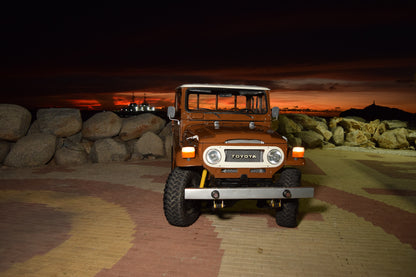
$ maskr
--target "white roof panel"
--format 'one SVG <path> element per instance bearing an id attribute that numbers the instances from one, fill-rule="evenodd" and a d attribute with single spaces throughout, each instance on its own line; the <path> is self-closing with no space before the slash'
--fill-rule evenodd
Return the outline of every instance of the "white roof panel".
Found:
<path id="1" fill-rule="evenodd" d="M 255 90 L 270 90 L 269 88 L 257 86 L 241 85 L 234 85 L 216 84 L 185 84 L 178 87 L 179 88 L 185 88 L 183 87 L 190 88 L 217 88 L 236 89 Z"/>

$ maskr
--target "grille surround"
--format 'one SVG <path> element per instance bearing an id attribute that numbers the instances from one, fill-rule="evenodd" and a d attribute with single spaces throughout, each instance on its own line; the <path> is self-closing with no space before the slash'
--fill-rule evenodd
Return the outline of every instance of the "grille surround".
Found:
<path id="1" fill-rule="evenodd" d="M 218 146 L 211 146 L 205 149 L 203 155 L 203 159 L 205 164 L 210 167 L 219 168 L 270 168 L 279 167 L 283 163 L 285 159 L 285 155 L 282 149 L 276 146 L 241 146 L 222 145 Z M 273 148 L 279 151 L 282 157 L 281 161 L 276 164 L 272 164 L 268 162 L 267 155 Z M 209 163 L 207 157 L 208 152 L 214 149 L 218 150 L 221 154 L 221 159 L 218 163 L 214 164 Z M 253 155 L 255 154 L 259 156 L 255 158 L 251 157 L 244 157 L 244 155 Z M 243 157 L 235 157 L 231 160 L 230 155 L 243 155 Z"/>

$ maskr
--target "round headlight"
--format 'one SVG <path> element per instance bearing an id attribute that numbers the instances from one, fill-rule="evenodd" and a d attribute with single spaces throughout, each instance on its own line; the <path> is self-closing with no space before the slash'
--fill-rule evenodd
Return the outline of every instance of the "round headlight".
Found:
<path id="1" fill-rule="evenodd" d="M 282 154 L 276 149 L 272 149 L 274 150 L 269 151 L 267 155 L 267 158 L 268 162 L 274 165 L 279 164 L 282 158 Z"/>
<path id="2" fill-rule="evenodd" d="M 210 149 L 206 154 L 206 159 L 208 163 L 213 164 L 217 164 L 221 159 L 221 154 L 219 150 L 215 149 Z"/>

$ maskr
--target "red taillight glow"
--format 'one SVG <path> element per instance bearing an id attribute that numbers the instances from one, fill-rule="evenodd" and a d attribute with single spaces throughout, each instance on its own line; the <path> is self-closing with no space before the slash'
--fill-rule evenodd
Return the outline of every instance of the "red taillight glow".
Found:
<path id="1" fill-rule="evenodd" d="M 294 147 L 292 151 L 292 157 L 295 158 L 303 158 L 304 156 L 304 147 Z"/>
<path id="2" fill-rule="evenodd" d="M 193 147 L 183 147 L 182 150 L 182 158 L 194 158 L 195 156 L 195 148 Z"/>

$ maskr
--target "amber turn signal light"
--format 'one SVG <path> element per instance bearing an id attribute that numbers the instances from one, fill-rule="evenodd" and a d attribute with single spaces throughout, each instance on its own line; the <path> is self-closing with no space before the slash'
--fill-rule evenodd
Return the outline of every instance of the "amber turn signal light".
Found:
<path id="1" fill-rule="evenodd" d="M 304 156 L 304 147 L 294 147 L 292 151 L 292 157 L 295 158 L 303 158 Z"/>
<path id="2" fill-rule="evenodd" d="M 194 158 L 195 156 L 195 148 L 193 147 L 183 147 L 182 150 L 182 158 Z"/>

